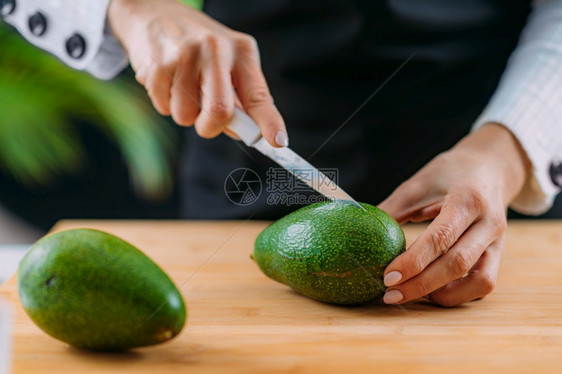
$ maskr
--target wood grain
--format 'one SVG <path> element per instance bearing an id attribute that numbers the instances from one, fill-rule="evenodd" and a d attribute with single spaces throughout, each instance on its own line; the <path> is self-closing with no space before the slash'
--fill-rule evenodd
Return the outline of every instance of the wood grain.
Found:
<path id="1" fill-rule="evenodd" d="M 15 313 L 13 373 L 108 373 L 151 373 L 155 372 L 240 373 L 263 372 L 271 373 L 344 372 L 397 372 L 401 371 L 447 373 L 470 372 L 560 372 L 562 364 L 562 222 L 511 222 L 509 226 L 507 248 L 497 289 L 486 299 L 453 309 L 435 307 L 424 301 L 411 302 L 401 308 L 379 304 L 350 308 L 322 304 L 300 296 L 284 286 L 267 279 L 249 258 L 256 235 L 266 226 L 266 222 L 235 221 L 219 222 L 150 222 L 66 221 L 56 226 L 55 230 L 83 227 L 97 228 L 120 236 L 139 247 L 165 269 L 180 288 L 189 308 L 189 323 L 179 337 L 166 344 L 121 354 L 99 354 L 77 350 L 51 338 L 34 326 L 19 305 L 15 278 L 0 288 L 0 296 L 11 301 Z M 411 225 L 405 228 L 409 243 L 423 230 L 423 226 Z"/>

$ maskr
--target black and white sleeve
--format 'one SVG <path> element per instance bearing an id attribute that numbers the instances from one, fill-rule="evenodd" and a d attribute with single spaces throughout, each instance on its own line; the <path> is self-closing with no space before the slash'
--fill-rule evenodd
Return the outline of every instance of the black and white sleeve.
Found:
<path id="1" fill-rule="evenodd" d="M 13 26 L 30 42 L 40 48 L 52 54 L 74 69 L 87 71 L 94 76 L 101 79 L 110 79 L 114 77 L 127 66 L 128 62 L 127 56 L 123 48 L 113 35 L 106 21 L 107 10 L 110 0 L 0 0 L 0 12 L 5 22 Z"/>

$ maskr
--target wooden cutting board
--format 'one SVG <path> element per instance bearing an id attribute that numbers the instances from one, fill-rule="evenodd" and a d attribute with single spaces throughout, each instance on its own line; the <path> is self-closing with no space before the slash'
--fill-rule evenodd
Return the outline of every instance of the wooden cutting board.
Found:
<path id="1" fill-rule="evenodd" d="M 562 221 L 538 222 L 510 222 L 507 247 L 497 290 L 486 299 L 453 309 L 438 308 L 425 301 L 410 302 L 402 308 L 378 304 L 360 307 L 338 307 L 312 301 L 265 277 L 249 257 L 255 237 L 268 223 L 247 221 L 205 222 L 150 222 L 66 221 L 57 225 L 55 230 L 83 227 L 97 228 L 120 236 L 136 245 L 163 267 L 181 289 L 189 308 L 188 325 L 178 337 L 166 344 L 119 354 L 101 354 L 77 350 L 51 338 L 35 327 L 19 305 L 15 278 L 0 288 L 0 297 L 11 301 L 15 315 L 13 373 L 165 373 L 169 372 L 220 373 L 418 372 L 454 373 L 463 372 L 491 373 L 504 372 L 562 372 Z M 423 230 L 423 226 L 411 225 L 405 228 L 409 243 Z"/>

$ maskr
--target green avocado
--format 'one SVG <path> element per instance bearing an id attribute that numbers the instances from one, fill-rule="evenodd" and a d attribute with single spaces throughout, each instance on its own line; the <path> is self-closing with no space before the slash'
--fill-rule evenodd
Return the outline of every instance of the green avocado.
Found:
<path id="1" fill-rule="evenodd" d="M 381 297 L 384 293 L 383 273 L 386 266 L 396 257 L 405 250 L 405 236 L 399 224 L 390 216 L 379 208 L 361 202 L 364 210 L 348 201 L 317 203 L 300 209 L 275 222 L 260 233 L 256 240 L 252 257 L 265 275 L 292 288 L 303 295 L 322 302 L 345 305 L 356 305 L 366 303 Z"/>
<path id="2" fill-rule="evenodd" d="M 78 348 L 102 351 L 117 351 L 137 347 L 158 344 L 171 339 L 181 331 L 186 319 L 186 308 L 180 293 L 166 273 L 138 249 L 121 239 L 107 233 L 90 229 L 75 229 L 46 236 L 33 245 L 20 264 L 18 275 L 18 290 L 22 306 L 34 323 L 49 335 Z"/>

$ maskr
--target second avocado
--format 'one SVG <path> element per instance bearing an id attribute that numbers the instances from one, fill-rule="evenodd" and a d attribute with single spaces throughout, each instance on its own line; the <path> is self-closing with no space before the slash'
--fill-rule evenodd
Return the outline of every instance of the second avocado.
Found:
<path id="1" fill-rule="evenodd" d="M 406 244 L 404 234 L 399 224 L 391 217 L 379 208 L 362 203 L 364 210 L 348 202 L 329 202 L 314 204 L 300 209 L 275 222 L 260 233 L 256 240 L 252 257 L 267 276 L 292 288 L 302 294 L 319 301 L 336 304 L 349 305 L 362 304 L 376 299 L 384 295 L 383 273 L 386 266 L 405 249 Z"/>
<path id="2" fill-rule="evenodd" d="M 18 275 L 18 289 L 22 305 L 35 324 L 51 336 L 79 348 L 102 351 L 114 351 L 162 343 L 174 337 L 181 331 L 186 319 L 186 309 L 182 296 L 166 273 L 155 263 L 135 247 L 119 238 L 107 233 L 90 229 L 74 229 L 46 236 L 33 245 L 20 264 Z"/>

